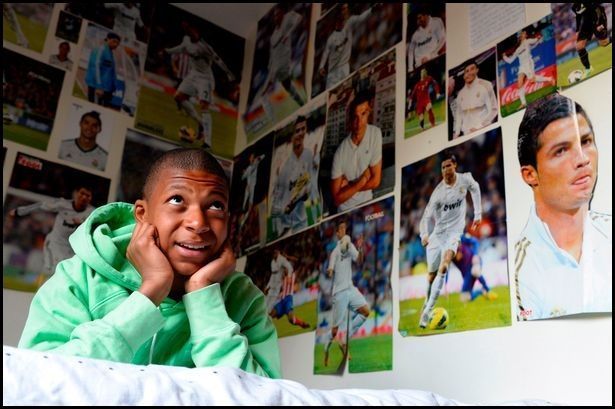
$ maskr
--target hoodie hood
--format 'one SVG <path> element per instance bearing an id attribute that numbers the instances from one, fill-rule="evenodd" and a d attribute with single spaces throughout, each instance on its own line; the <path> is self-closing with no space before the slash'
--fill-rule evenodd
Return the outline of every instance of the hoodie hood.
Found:
<path id="1" fill-rule="evenodd" d="M 100 207 L 94 210 L 86 220 L 76 230 L 69 238 L 69 242 L 75 253 L 79 257 L 91 268 L 97 273 L 126 288 L 135 291 L 140 287 L 142 280 L 141 276 L 126 258 L 126 249 L 130 241 L 135 226 L 134 207 L 131 203 L 115 202 Z"/>

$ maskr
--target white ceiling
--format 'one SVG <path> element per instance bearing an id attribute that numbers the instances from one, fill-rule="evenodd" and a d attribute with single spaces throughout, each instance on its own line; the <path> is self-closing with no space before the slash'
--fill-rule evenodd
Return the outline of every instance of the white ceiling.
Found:
<path id="1" fill-rule="evenodd" d="M 259 19 L 267 13 L 276 3 L 171 3 L 171 4 L 203 18 L 225 29 L 245 38 L 254 30 Z"/>

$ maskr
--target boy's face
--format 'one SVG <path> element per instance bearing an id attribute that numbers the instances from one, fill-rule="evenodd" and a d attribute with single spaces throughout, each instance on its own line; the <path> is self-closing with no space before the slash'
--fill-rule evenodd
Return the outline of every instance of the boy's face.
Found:
<path id="1" fill-rule="evenodd" d="M 201 170 L 183 170 L 170 167 L 161 170 L 158 182 L 147 199 L 139 200 L 135 203 L 135 215 L 138 221 L 148 222 L 156 228 L 158 236 L 158 245 L 169 261 L 176 274 L 189 277 L 206 264 L 216 258 L 227 237 L 228 211 L 228 186 L 222 178 Z"/>

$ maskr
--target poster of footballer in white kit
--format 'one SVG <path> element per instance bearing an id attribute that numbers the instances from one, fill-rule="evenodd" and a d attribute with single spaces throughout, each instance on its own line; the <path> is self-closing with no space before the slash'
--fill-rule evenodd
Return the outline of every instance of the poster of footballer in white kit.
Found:
<path id="1" fill-rule="evenodd" d="M 551 16 L 547 16 L 506 38 L 497 45 L 498 86 L 501 114 L 503 118 L 524 108 L 533 101 L 556 91 L 557 72 L 555 48 L 555 40 Z"/>
<path id="2" fill-rule="evenodd" d="M 318 325 L 315 336 L 314 361 L 314 374 L 342 374 L 348 362 L 350 373 L 392 370 L 393 309 L 391 283 L 391 275 L 393 258 L 394 196 L 382 200 L 325 221 L 320 225 L 321 237 L 321 267 L 319 279 L 320 294 L 318 301 Z"/>
<path id="3" fill-rule="evenodd" d="M 234 156 L 235 139 L 228 136 L 236 133 L 239 97 L 239 87 L 243 65 L 244 39 L 203 19 L 169 4 L 160 3 L 154 13 L 142 85 L 139 94 L 135 123 L 136 128 L 153 135 L 187 147 L 202 147 L 219 156 L 230 158 Z"/>
<path id="4" fill-rule="evenodd" d="M 315 52 L 312 79 L 312 88 L 311 95 L 315 96 L 335 86 L 362 66 L 375 58 L 402 40 L 403 3 L 356 3 L 339 3 L 318 21 L 315 37 Z"/>
<path id="5" fill-rule="evenodd" d="M 507 256 L 507 229 L 501 128 L 496 128 L 402 168 L 402 194 L 401 198 L 399 288 L 400 309 L 399 330 L 403 336 L 419 336 L 511 325 Z"/>
<path id="6" fill-rule="evenodd" d="M 395 49 L 393 49 L 379 59 L 362 68 L 351 77 L 329 92 L 326 130 L 321 155 L 319 182 L 322 192 L 324 206 L 323 215 L 325 216 L 348 210 L 374 198 L 387 194 L 393 190 L 395 175 Z"/>
<path id="7" fill-rule="evenodd" d="M 277 3 L 258 23 L 257 34 L 248 102 L 244 116 L 245 130 L 249 142 L 271 129 L 276 124 L 303 105 L 307 101 L 306 80 L 306 69 L 307 49 L 312 7 L 312 3 Z"/>
<path id="8" fill-rule="evenodd" d="M 65 121 L 65 128 L 62 133 L 58 157 L 60 159 L 100 171 L 105 171 L 111 145 L 115 122 L 112 113 L 94 104 L 79 101 L 71 103 L 67 121 Z"/>
<path id="9" fill-rule="evenodd" d="M 322 204 L 321 195 L 318 183 L 318 176 L 320 164 L 320 154 L 323 143 L 324 130 L 326 118 L 326 107 L 323 100 L 315 100 L 291 118 L 288 124 L 278 129 L 275 133 L 273 158 L 272 158 L 267 225 L 267 238 L 268 242 L 303 229 L 320 222 L 322 214 Z"/>
<path id="10" fill-rule="evenodd" d="M 266 242 L 270 176 L 274 134 L 273 131 L 248 147 L 235 157 L 233 169 L 233 179 L 231 184 L 230 219 L 230 234 L 232 246 L 237 257 L 256 250 Z"/>
<path id="11" fill-rule="evenodd" d="M 448 100 L 448 117 L 449 141 L 462 136 L 468 136 L 490 125 L 498 120 L 498 99 L 496 95 L 496 51 L 495 47 L 476 56 L 449 70 L 447 86 Z"/>
<path id="12" fill-rule="evenodd" d="M 3 241 L 3 288 L 34 292 L 54 273 L 58 262 L 71 257 L 74 253 L 68 242 L 68 238 L 96 207 L 107 203 L 111 180 L 26 154 L 18 152 L 14 164 L 4 206 Z"/>
<path id="13" fill-rule="evenodd" d="M 322 258 L 320 240 L 320 232 L 318 227 L 314 227 L 289 238 L 278 241 L 259 250 L 255 253 L 248 255 L 245 268 L 245 272 L 265 295 L 266 309 L 276 328 L 278 337 L 284 337 L 312 331 L 316 328 L 318 288 L 318 280 Z"/>

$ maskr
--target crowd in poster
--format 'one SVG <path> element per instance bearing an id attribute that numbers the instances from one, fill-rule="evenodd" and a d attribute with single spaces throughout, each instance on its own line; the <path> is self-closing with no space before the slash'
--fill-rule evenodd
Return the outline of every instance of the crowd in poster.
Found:
<path id="1" fill-rule="evenodd" d="M 44 151 L 47 147 L 53 126 L 64 75 L 63 71 L 20 54 L 3 48 L 2 57 L 4 62 L 3 69 L 3 138 Z"/>

